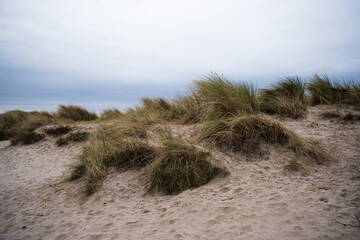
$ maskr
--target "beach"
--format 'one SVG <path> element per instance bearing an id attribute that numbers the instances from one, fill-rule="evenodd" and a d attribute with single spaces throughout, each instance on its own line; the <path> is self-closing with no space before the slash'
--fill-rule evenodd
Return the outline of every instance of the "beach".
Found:
<path id="1" fill-rule="evenodd" d="M 9 141 L 1 141 L 0 146 L 1 193 L 0 198 L 0 239 L 360 239 L 360 123 L 323 119 L 319 115 L 327 106 L 309 107 L 306 117 L 299 120 L 279 119 L 288 127 L 303 137 L 310 137 L 321 141 L 334 158 L 329 164 L 310 167 L 306 173 L 289 173 L 284 170 L 284 166 L 291 156 L 291 152 L 283 146 L 262 144 L 262 154 L 249 154 L 226 152 L 216 152 L 216 158 L 222 162 L 231 174 L 225 177 L 217 177 L 208 184 L 173 195 L 151 194 L 146 195 L 144 172 L 140 170 L 128 170 L 112 168 L 99 190 L 86 199 L 78 192 L 83 182 L 78 180 L 71 182 L 63 181 L 68 173 L 69 165 L 76 163 L 84 143 L 74 143 L 61 147 L 55 146 L 55 137 L 47 136 L 44 140 L 32 145 L 10 146 Z M 169 126 L 174 131 L 178 131 L 178 126 Z M 86 127 L 90 132 L 93 127 Z"/>

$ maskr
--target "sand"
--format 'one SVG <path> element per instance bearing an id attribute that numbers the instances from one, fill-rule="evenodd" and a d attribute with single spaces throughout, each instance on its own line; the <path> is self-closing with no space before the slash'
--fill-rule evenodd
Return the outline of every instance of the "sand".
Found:
<path id="1" fill-rule="evenodd" d="M 0 239 L 360 239 L 360 223 L 356 216 L 360 217 L 360 123 L 346 123 L 342 121 L 321 119 L 317 114 L 328 108 L 322 106 L 310 108 L 307 117 L 301 120 L 280 120 L 300 135 L 321 140 L 336 160 L 328 166 L 311 167 L 306 175 L 300 174 L 290 174 L 284 171 L 283 167 L 292 155 L 287 149 L 281 146 L 263 145 L 263 153 L 250 156 L 242 154 L 217 154 L 217 158 L 221 160 L 231 173 L 227 178 L 216 178 L 208 184 L 198 188 L 185 191 L 175 196 L 144 196 L 145 191 L 141 176 L 142 172 L 137 170 L 125 171 L 112 169 L 99 191 L 85 201 L 78 193 L 82 181 L 59 183 L 65 176 L 68 165 L 77 162 L 77 155 L 81 153 L 81 143 L 57 148 L 54 144 L 55 138 L 47 136 L 45 140 L 33 145 L 25 146 L 10 146 L 8 141 L 0 142 Z"/>

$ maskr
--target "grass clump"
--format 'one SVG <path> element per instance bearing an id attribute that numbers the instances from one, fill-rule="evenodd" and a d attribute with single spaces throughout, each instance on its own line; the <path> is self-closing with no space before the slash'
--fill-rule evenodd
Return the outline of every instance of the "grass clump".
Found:
<path id="1" fill-rule="evenodd" d="M 47 112 L 36 112 L 38 111 L 30 112 L 26 112 L 18 110 L 10 111 L 0 114 L 0 141 L 5 140 L 13 140 L 13 142 L 21 142 L 18 140 L 31 135 L 32 134 L 28 134 L 33 131 L 40 126 L 55 122 L 54 116 Z"/>
<path id="2" fill-rule="evenodd" d="M 100 116 L 100 120 L 109 120 L 118 119 L 122 117 L 123 115 L 120 111 L 114 108 L 112 109 L 108 109 L 103 111 Z"/>
<path id="3" fill-rule="evenodd" d="M 225 78 L 214 73 L 204 78 L 204 80 L 195 82 L 195 91 L 198 96 L 201 103 L 202 117 L 203 120 L 207 120 L 231 117 L 241 114 L 247 113 L 256 113 L 258 110 L 257 89 L 250 84 L 239 82 L 241 83 L 234 83 L 229 81 Z"/>
<path id="4" fill-rule="evenodd" d="M 135 167 L 143 167 L 152 160 L 156 150 L 139 137 L 144 136 L 144 132 L 132 128 L 135 125 L 127 124 L 113 125 L 100 127 L 90 136 L 88 144 L 84 146 L 81 158 L 81 162 L 72 168 L 70 180 L 84 177 L 86 182 L 84 192 L 86 195 L 90 195 L 95 192 L 97 188 L 101 185 L 102 180 L 106 177 L 108 168 L 114 166 L 134 168 Z"/>
<path id="5" fill-rule="evenodd" d="M 272 143 L 286 144 L 295 151 L 295 153 L 301 156 L 305 156 L 310 158 L 315 162 L 319 164 L 326 162 L 330 158 L 326 151 L 321 146 L 318 142 L 312 140 L 304 139 L 285 127 L 281 123 L 256 115 L 245 115 L 228 119 L 205 122 L 199 131 L 198 135 L 200 140 L 206 140 L 214 143 L 216 146 L 234 151 L 252 152 L 257 151 L 261 141 Z"/>
<path id="6" fill-rule="evenodd" d="M 78 132 L 74 133 L 71 133 L 66 136 L 62 137 L 59 137 L 56 142 L 57 147 L 58 146 L 61 146 L 69 144 L 69 142 L 82 142 L 87 140 L 89 136 L 89 133 L 85 132 Z"/>
<path id="7" fill-rule="evenodd" d="M 97 119 L 97 115 L 94 113 L 88 111 L 84 108 L 78 106 L 70 105 L 64 106 L 66 105 L 60 105 L 56 113 L 57 117 L 61 118 L 68 119 L 76 121 L 88 121 Z"/>
<path id="8" fill-rule="evenodd" d="M 260 111 L 270 114 L 278 114 L 279 116 L 288 117 L 296 119 L 305 115 L 306 108 L 305 97 L 305 82 L 298 77 L 286 77 L 273 86 L 269 89 L 265 89 L 261 90 L 259 98 L 260 106 Z"/>
<path id="9" fill-rule="evenodd" d="M 54 136 L 58 136 L 66 134 L 72 130 L 72 127 L 68 126 L 58 126 L 54 127 L 46 128 L 44 131 L 46 134 Z"/>
<path id="10" fill-rule="evenodd" d="M 149 191 L 157 190 L 165 194 L 177 194 L 185 190 L 201 186 L 207 183 L 220 174 L 227 174 L 226 170 L 212 165 L 207 159 L 208 153 L 199 150 L 193 145 L 178 138 L 175 138 L 170 135 L 162 140 L 162 148 L 155 160 L 153 166 L 149 179 Z"/>
<path id="11" fill-rule="evenodd" d="M 343 82 L 338 82 L 332 83 L 328 77 L 324 76 L 321 77 L 318 75 L 316 73 L 311 81 L 308 85 L 308 89 L 311 94 L 311 101 L 312 105 L 323 104 L 344 104 L 360 106 L 360 84 L 353 81 Z"/>
<path id="12" fill-rule="evenodd" d="M 45 135 L 36 133 L 34 132 L 24 132 L 11 139 L 11 143 L 12 145 L 16 145 L 20 143 L 21 143 L 25 145 L 33 144 L 45 138 Z"/>

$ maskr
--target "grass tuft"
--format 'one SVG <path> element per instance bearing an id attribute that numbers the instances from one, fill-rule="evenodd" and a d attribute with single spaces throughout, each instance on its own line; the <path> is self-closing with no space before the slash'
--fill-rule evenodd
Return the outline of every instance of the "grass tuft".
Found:
<path id="1" fill-rule="evenodd" d="M 44 130 L 46 134 L 54 136 L 58 136 L 66 134 L 72 130 L 72 127 L 68 126 L 57 126 L 53 127 L 47 128 Z"/>
<path id="2" fill-rule="evenodd" d="M 56 113 L 57 117 L 65 119 L 70 119 L 76 121 L 88 121 L 97 119 L 97 115 L 94 113 L 88 111 L 84 108 L 78 106 L 70 105 L 64 106 L 66 105 L 60 105 Z"/>
<path id="3" fill-rule="evenodd" d="M 185 190 L 201 186 L 207 183 L 220 174 L 227 174 L 227 171 L 219 167 L 213 166 L 207 159 L 208 153 L 198 150 L 195 146 L 190 143 L 167 134 L 162 140 L 162 148 L 155 160 L 153 166 L 149 179 L 149 187 L 148 192 L 156 190 L 166 194 L 177 194 Z"/>
<path id="4" fill-rule="evenodd" d="M 237 83 L 231 82 L 215 73 L 205 77 L 204 80 L 195 82 L 195 91 L 201 103 L 202 116 L 203 120 L 207 120 L 231 117 L 241 114 L 256 113 L 258 109 L 257 90 L 253 85 L 241 82 Z"/>
<path id="5" fill-rule="evenodd" d="M 298 77 L 286 77 L 273 86 L 269 89 L 265 89 L 261 90 L 259 98 L 260 106 L 260 111 L 270 114 L 277 114 L 283 117 L 288 117 L 296 119 L 305 115 L 306 108 L 305 97 L 305 82 Z"/>
<path id="6" fill-rule="evenodd" d="M 118 119 L 122 117 L 123 115 L 120 111 L 114 108 L 112 109 L 108 109 L 103 111 L 100 116 L 100 120 L 109 120 Z"/>
<path id="7" fill-rule="evenodd" d="M 360 83 L 355 81 L 339 82 L 332 83 L 327 76 L 320 76 L 316 74 L 308 85 L 308 89 L 311 94 L 311 101 L 312 105 L 323 104 L 344 104 L 360 106 Z"/>
<path id="8" fill-rule="evenodd" d="M 84 192 L 86 195 L 90 195 L 95 192 L 97 188 L 101 185 L 102 180 L 106 177 L 108 168 L 112 166 L 118 166 L 131 168 L 144 166 L 152 160 L 156 150 L 139 137 L 144 137 L 146 134 L 146 130 L 140 126 L 137 126 L 133 124 L 119 124 L 109 125 L 97 128 L 97 129 L 90 137 L 88 144 L 84 146 L 80 163 L 72 168 L 70 179 L 75 179 L 83 176 L 86 181 Z"/>
<path id="9" fill-rule="evenodd" d="M 285 127 L 281 123 L 256 115 L 244 115 L 235 118 L 205 122 L 198 132 L 199 139 L 213 142 L 216 146 L 234 151 L 252 152 L 257 151 L 262 140 L 268 143 L 288 144 L 298 155 L 308 157 L 318 164 L 324 163 L 330 159 L 330 158 L 326 151 L 322 148 L 320 144 L 314 140 L 304 139 Z"/>
<path id="10" fill-rule="evenodd" d="M 71 142 L 82 142 L 87 140 L 89 136 L 89 133 L 85 132 L 78 132 L 74 133 L 71 133 L 66 136 L 62 137 L 59 137 L 56 142 L 57 147 L 58 146 L 61 146 L 69 144 Z"/>
<path id="11" fill-rule="evenodd" d="M 14 111 L 10 111 L 0 114 L 0 141 L 5 140 L 13 140 L 13 142 L 21 142 L 21 140 L 30 136 L 36 136 L 33 134 L 28 134 L 33 131 L 37 128 L 43 125 L 49 124 L 54 122 L 55 120 L 51 114 L 47 112 L 25 112 L 16 110 Z M 32 142 L 31 140 L 26 142 Z"/>
<path id="12" fill-rule="evenodd" d="M 33 144 L 45 138 L 45 135 L 36 133 L 34 132 L 24 132 L 11 139 L 11 143 L 12 145 L 16 145 L 20 143 L 21 143 L 25 145 Z"/>

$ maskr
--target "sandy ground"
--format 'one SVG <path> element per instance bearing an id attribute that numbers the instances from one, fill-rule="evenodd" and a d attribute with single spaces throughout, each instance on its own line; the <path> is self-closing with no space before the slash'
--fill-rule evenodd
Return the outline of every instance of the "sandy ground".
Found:
<path id="1" fill-rule="evenodd" d="M 58 183 L 64 176 L 68 165 L 77 161 L 76 156 L 81 153 L 81 144 L 62 147 L 54 146 L 55 139 L 47 136 L 45 141 L 29 146 L 8 146 L 9 142 L 0 142 L 0 239 L 360 239 L 360 223 L 356 216 L 360 217 L 360 123 L 346 123 L 342 121 L 324 120 L 317 116 L 325 107 L 311 107 L 306 118 L 301 120 L 282 120 L 285 124 L 303 136 L 322 140 L 325 146 L 331 153 L 336 161 L 328 166 L 320 166 L 309 169 L 309 175 L 293 174 L 286 174 L 282 168 L 292 154 L 281 146 L 264 146 L 266 154 L 250 156 L 239 154 L 217 155 L 232 174 L 225 178 L 218 178 L 206 185 L 196 189 L 186 191 L 176 196 L 143 196 L 145 191 L 143 183 L 139 181 L 141 171 L 127 171 L 111 170 L 101 189 L 84 202 L 77 193 L 82 182 Z"/>

